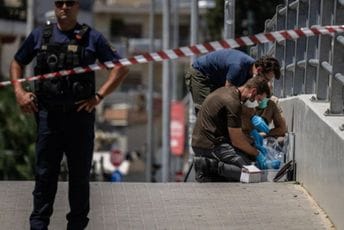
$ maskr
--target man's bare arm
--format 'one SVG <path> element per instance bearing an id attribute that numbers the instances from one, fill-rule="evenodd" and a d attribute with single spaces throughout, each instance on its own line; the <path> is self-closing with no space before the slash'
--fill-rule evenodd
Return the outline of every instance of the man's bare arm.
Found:
<path id="1" fill-rule="evenodd" d="M 116 67 L 112 69 L 107 79 L 100 88 L 99 87 L 98 93 L 104 97 L 105 96 L 109 94 L 119 86 L 119 85 L 128 74 L 129 70 L 127 67 L 123 66 L 119 67 Z"/>
<path id="2" fill-rule="evenodd" d="M 241 128 L 228 128 L 229 135 L 231 142 L 233 146 L 252 156 L 257 156 L 258 154 L 258 150 L 251 145 L 248 139 L 244 133 L 243 133 Z"/>
<path id="3" fill-rule="evenodd" d="M 21 83 L 17 81 L 23 77 L 24 70 L 24 66 L 20 65 L 16 60 L 13 60 L 10 65 L 10 78 L 12 81 L 12 83 L 17 102 L 23 112 L 27 113 L 31 113 L 39 111 L 38 110 L 35 99 L 37 97 L 32 92 L 28 92 L 23 88 Z"/>
<path id="4" fill-rule="evenodd" d="M 77 102 L 78 106 L 79 104 L 77 111 L 80 111 L 84 109 L 89 112 L 93 111 L 93 110 L 100 102 L 102 98 L 109 94 L 118 87 L 123 80 L 127 75 L 129 71 L 129 69 L 128 68 L 124 66 L 120 66 L 120 67 L 117 66 L 112 69 L 111 70 L 107 79 L 102 85 L 97 92 L 97 96 L 96 97 L 81 101 Z M 98 97 L 100 96 L 101 98 Z"/>

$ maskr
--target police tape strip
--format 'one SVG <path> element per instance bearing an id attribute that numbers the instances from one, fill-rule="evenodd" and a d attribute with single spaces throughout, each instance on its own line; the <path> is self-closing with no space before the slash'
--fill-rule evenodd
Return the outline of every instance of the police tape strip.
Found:
<path id="1" fill-rule="evenodd" d="M 319 35 L 331 35 L 334 33 L 340 33 L 344 32 L 344 25 L 332 25 L 330 26 L 318 26 L 310 28 L 302 28 L 290 30 L 284 30 L 272 32 L 262 33 L 250 36 L 244 36 L 233 39 L 228 39 L 206 43 L 172 49 L 159 51 L 152 53 L 146 53 L 128 58 L 124 58 L 114 62 L 111 61 L 102 63 L 89 65 L 85 67 L 78 67 L 68 70 L 63 70 L 56 72 L 24 78 L 14 81 L 8 81 L 0 82 L 0 88 L 18 82 L 35 81 L 35 80 L 52 78 L 89 72 L 96 71 L 106 68 L 113 68 L 117 66 L 126 66 L 140 64 L 155 61 L 160 61 L 176 59 L 182 57 L 186 57 L 208 53 L 213 51 L 231 48 L 235 48 L 273 42 L 281 42 L 287 40 L 295 40 L 303 36 L 308 37 Z"/>

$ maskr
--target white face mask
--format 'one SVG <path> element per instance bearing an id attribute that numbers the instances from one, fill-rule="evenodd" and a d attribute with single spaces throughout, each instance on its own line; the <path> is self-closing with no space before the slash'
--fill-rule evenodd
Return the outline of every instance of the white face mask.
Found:
<path id="1" fill-rule="evenodd" d="M 259 105 L 257 101 L 256 100 L 252 101 L 249 100 L 249 99 L 244 103 L 244 107 L 245 106 L 248 108 L 254 108 L 258 106 Z"/>

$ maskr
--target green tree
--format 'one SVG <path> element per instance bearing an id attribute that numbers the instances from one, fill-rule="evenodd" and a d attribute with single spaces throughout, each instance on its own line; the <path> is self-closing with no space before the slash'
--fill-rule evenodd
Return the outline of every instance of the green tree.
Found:
<path id="1" fill-rule="evenodd" d="M 33 179 L 34 155 L 35 133 L 36 127 L 34 119 L 32 115 L 26 115 L 22 113 L 16 103 L 12 88 L 8 87 L 0 89 L 0 179 L 7 180 L 17 180 Z"/>

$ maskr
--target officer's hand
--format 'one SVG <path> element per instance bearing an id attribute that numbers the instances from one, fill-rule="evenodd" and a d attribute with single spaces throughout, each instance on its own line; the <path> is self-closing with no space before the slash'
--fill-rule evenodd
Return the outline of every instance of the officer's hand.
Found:
<path id="1" fill-rule="evenodd" d="M 91 97 L 91 98 L 83 100 L 76 102 L 77 105 L 79 105 L 77 110 L 78 112 L 84 109 L 85 110 L 90 113 L 91 112 L 95 109 L 95 108 L 100 102 L 101 101 L 100 98 L 96 97 Z"/>
<path id="2" fill-rule="evenodd" d="M 251 118 L 251 122 L 254 127 L 260 132 L 269 133 L 269 127 L 267 123 L 265 122 L 263 118 L 257 115 L 255 115 Z"/>
<path id="3" fill-rule="evenodd" d="M 33 113 L 38 111 L 37 99 L 35 94 L 30 92 L 22 91 L 20 92 L 16 92 L 16 98 L 17 102 L 20 107 L 21 111 L 22 111 L 25 113 Z"/>

